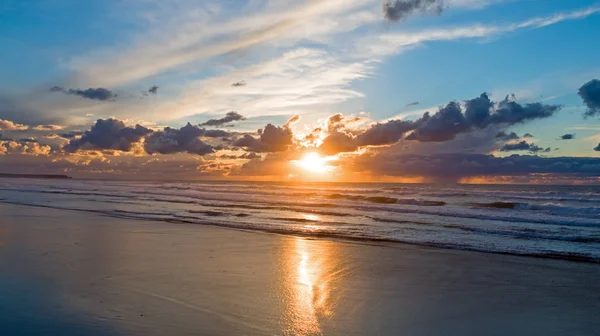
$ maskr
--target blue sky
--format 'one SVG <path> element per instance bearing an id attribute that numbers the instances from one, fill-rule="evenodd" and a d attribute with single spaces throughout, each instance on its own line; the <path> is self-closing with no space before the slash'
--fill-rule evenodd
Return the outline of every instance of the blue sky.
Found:
<path id="1" fill-rule="evenodd" d="M 190 121 L 193 125 L 235 110 L 249 119 L 235 130 L 254 130 L 270 122 L 280 125 L 295 114 L 304 117 L 293 128 L 298 134 L 305 133 L 334 113 L 367 116 L 371 122 L 399 119 L 415 120 L 426 111 L 437 112 L 437 107 L 452 101 L 465 101 L 487 91 L 496 102 L 511 93 L 522 103 L 539 102 L 563 105 L 563 110 L 550 118 L 510 127 L 519 134 L 533 133 L 535 144 L 555 149 L 547 156 L 579 156 L 600 157 L 600 152 L 591 150 L 600 142 L 600 118 L 582 118 L 586 108 L 576 91 L 585 83 L 600 76 L 600 44 L 596 43 L 600 22 L 600 2 L 593 0 L 550 1 L 544 0 L 438 0 L 444 7 L 440 14 L 418 9 L 397 22 L 390 22 L 383 17 L 381 0 L 292 1 L 288 0 L 230 0 L 224 1 L 176 0 L 4 0 L 0 6 L 0 95 L 29 114 L 1 112 L 0 118 L 27 125 L 50 123 L 69 129 L 87 129 L 96 119 L 114 117 L 133 125 L 181 127 Z M 53 86 L 69 89 L 105 88 L 118 95 L 116 99 L 102 101 L 48 91 Z M 575 140 L 563 141 L 556 138 L 567 133 L 575 133 Z M 161 87 L 157 94 L 141 94 L 153 85 Z M 237 88 L 230 84 L 242 81 L 246 84 Z"/>

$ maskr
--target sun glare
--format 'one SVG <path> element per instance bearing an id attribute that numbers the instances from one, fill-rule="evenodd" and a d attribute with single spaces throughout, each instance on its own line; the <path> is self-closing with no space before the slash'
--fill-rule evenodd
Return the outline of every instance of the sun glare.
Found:
<path id="1" fill-rule="evenodd" d="M 319 154 L 315 152 L 311 152 L 306 154 L 305 154 L 303 158 L 297 161 L 297 164 L 304 169 L 309 170 L 307 171 L 318 173 L 322 173 L 328 171 L 333 167 L 327 165 L 328 158 L 324 158 Z"/>

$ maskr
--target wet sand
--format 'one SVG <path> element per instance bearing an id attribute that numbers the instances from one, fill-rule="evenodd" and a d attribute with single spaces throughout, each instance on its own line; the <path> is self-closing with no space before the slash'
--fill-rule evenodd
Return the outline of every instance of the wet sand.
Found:
<path id="1" fill-rule="evenodd" d="M 5 335 L 381 335 L 597 335 L 600 325 L 600 265 L 429 248 L 397 244 L 368 244 L 349 241 L 288 236 L 204 226 L 118 219 L 86 213 L 0 204 L 0 331 Z"/>

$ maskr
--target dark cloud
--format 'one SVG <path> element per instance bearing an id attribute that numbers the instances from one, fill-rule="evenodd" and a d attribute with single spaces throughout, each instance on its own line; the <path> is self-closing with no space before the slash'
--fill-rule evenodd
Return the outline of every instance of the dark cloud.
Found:
<path id="1" fill-rule="evenodd" d="M 443 4 L 441 0 L 385 0 L 382 5 L 384 15 L 387 20 L 397 22 L 404 20 L 407 17 L 417 12 L 426 13 L 431 13 L 440 14 L 443 10 Z"/>
<path id="2" fill-rule="evenodd" d="M 521 138 L 514 132 L 512 132 L 508 134 L 504 131 L 500 131 L 495 137 L 495 138 L 500 140 L 505 141 L 519 140 Z"/>
<path id="3" fill-rule="evenodd" d="M 258 131 L 259 137 L 258 139 L 246 133 L 242 138 L 235 140 L 232 146 L 244 148 L 251 152 L 266 153 L 285 152 L 293 143 L 293 134 L 291 129 L 291 125 L 299 120 L 300 116 L 295 116 L 288 121 L 283 127 L 275 126 L 269 123 L 265 128 Z"/>
<path id="4" fill-rule="evenodd" d="M 471 125 L 467 121 L 465 117 L 462 113 L 460 105 L 456 102 L 452 102 L 440 109 L 437 113 L 430 117 L 427 113 L 424 117 L 425 121 L 408 136 L 406 140 L 415 140 L 423 142 L 441 142 L 453 139 L 458 134 L 467 132 L 471 129 Z"/>
<path id="5" fill-rule="evenodd" d="M 349 119 L 340 114 L 335 114 L 328 119 L 327 126 L 327 135 L 324 139 L 320 149 L 323 154 L 333 154 L 341 152 L 351 152 L 362 146 L 382 146 L 394 144 L 403 139 L 410 141 L 427 142 L 445 142 L 455 139 L 457 135 L 476 132 L 481 133 L 490 133 L 489 136 L 480 136 L 489 142 L 490 150 L 497 149 L 498 140 L 505 142 L 520 139 L 515 132 L 507 133 L 504 129 L 515 124 L 539 118 L 545 118 L 551 116 L 562 107 L 554 105 L 545 105 L 537 103 L 522 105 L 507 97 L 503 101 L 496 103 L 492 102 L 487 94 L 483 93 L 479 97 L 466 101 L 464 110 L 459 102 L 452 102 L 440 108 L 438 112 L 432 115 L 428 111 L 419 119 L 414 121 L 396 120 L 375 124 L 364 130 L 347 132 L 344 128 Z M 313 144 L 323 129 L 316 129 L 304 139 Z M 533 147 L 534 151 L 540 148 Z"/>
<path id="6" fill-rule="evenodd" d="M 531 144 L 529 151 L 532 153 L 548 153 L 552 151 L 552 148 L 549 147 L 545 148 L 540 147 L 534 144 Z"/>
<path id="7" fill-rule="evenodd" d="M 231 86 L 234 87 L 242 87 L 247 85 L 246 81 L 242 80 L 243 81 L 233 83 Z"/>
<path id="8" fill-rule="evenodd" d="M 499 150 L 503 152 L 516 151 L 528 151 L 531 147 L 531 145 L 525 141 L 521 141 L 521 142 L 509 144 L 506 144 Z"/>
<path id="9" fill-rule="evenodd" d="M 328 119 L 327 126 L 328 135 L 324 138 L 322 143 L 319 148 L 321 153 L 327 155 L 331 155 L 343 152 L 351 152 L 357 150 L 359 146 L 378 146 L 387 145 L 395 143 L 403 137 L 406 132 L 413 130 L 417 127 L 422 120 L 414 121 L 393 120 L 385 123 L 377 123 L 355 136 L 344 131 L 343 129 L 348 123 L 362 120 L 362 118 L 346 118 L 341 114 L 337 114 L 332 116 Z M 319 128 L 309 134 L 305 140 L 310 141 L 316 136 L 314 132 L 318 133 L 322 130 Z"/>
<path id="10" fill-rule="evenodd" d="M 538 146 L 534 144 L 527 143 L 526 141 L 520 141 L 522 142 L 505 144 L 505 145 L 501 147 L 500 151 L 502 152 L 519 151 L 528 151 L 534 153 L 546 152 L 545 153 L 551 152 L 551 148 L 543 148 Z"/>
<path id="11" fill-rule="evenodd" d="M 225 155 L 219 156 L 219 158 L 226 159 L 234 159 L 232 160 L 241 159 L 252 160 L 261 158 L 261 156 L 253 152 L 249 153 L 247 153 L 240 155 Z"/>
<path id="12" fill-rule="evenodd" d="M 205 132 L 201 135 L 205 137 L 216 138 L 222 138 L 231 136 L 231 133 L 228 132 L 223 130 L 202 130 Z"/>
<path id="13" fill-rule="evenodd" d="M 570 140 L 575 139 L 575 134 L 565 134 L 560 137 L 560 140 Z"/>
<path id="14" fill-rule="evenodd" d="M 588 109 L 585 113 L 586 117 L 594 116 L 600 114 L 600 80 L 594 79 L 585 84 L 579 89 L 578 94 L 582 98 Z"/>
<path id="15" fill-rule="evenodd" d="M 34 138 L 30 137 L 31 138 L 25 138 L 19 139 L 19 142 L 26 143 L 36 143 L 39 141 Z"/>
<path id="16" fill-rule="evenodd" d="M 140 125 L 133 127 L 128 127 L 120 120 L 110 118 L 105 120 L 101 119 L 97 120 L 95 124 L 91 127 L 90 131 L 84 132 L 81 138 L 71 140 L 63 149 L 69 152 L 74 152 L 80 150 L 88 150 L 92 149 L 105 150 L 110 150 L 131 151 L 134 143 L 138 143 L 144 137 L 153 131 Z"/>
<path id="17" fill-rule="evenodd" d="M 419 176 L 430 177 L 436 180 L 457 180 L 464 177 L 481 176 L 523 176 L 531 174 L 551 174 L 600 176 L 600 158 L 559 157 L 551 158 L 532 155 L 513 155 L 506 157 L 496 157 L 492 155 L 459 153 L 428 155 L 404 155 L 400 153 L 388 153 L 382 154 L 364 155 L 357 160 L 352 168 L 357 171 L 370 171 L 378 175 L 399 176 Z"/>
<path id="18" fill-rule="evenodd" d="M 225 117 L 224 118 L 207 120 L 207 122 L 200 124 L 200 126 L 222 126 L 225 124 L 237 121 L 245 120 L 246 118 L 240 114 L 236 112 L 232 111 L 232 112 L 227 113 Z"/>
<path id="19" fill-rule="evenodd" d="M 488 93 L 482 93 L 479 97 L 468 100 L 465 103 L 465 117 L 469 122 L 471 124 L 477 127 L 482 128 L 487 126 L 486 123 L 491 113 L 494 106 L 493 102 L 489 98 Z"/>
<path id="20" fill-rule="evenodd" d="M 594 151 L 596 151 L 600 152 L 600 142 L 597 147 L 594 148 Z"/>
<path id="21" fill-rule="evenodd" d="M 114 101 L 117 97 L 117 95 L 111 91 L 105 88 L 89 88 L 84 90 L 78 89 L 66 89 L 59 86 L 55 86 L 49 89 L 52 92 L 60 92 L 71 95 L 76 95 L 87 99 L 105 101 Z"/>
<path id="22" fill-rule="evenodd" d="M 335 132 L 331 133 L 324 139 L 322 143 L 319 147 L 320 152 L 325 155 L 334 155 L 338 153 L 345 152 L 352 152 L 358 149 L 357 140 L 350 135 L 342 132 Z"/>
<path id="23" fill-rule="evenodd" d="M 163 154 L 172 154 L 185 152 L 198 155 L 207 155 L 215 152 L 214 147 L 201 141 L 199 137 L 204 136 L 206 131 L 188 123 L 187 125 L 179 129 L 177 129 L 166 127 L 163 131 L 155 132 L 146 138 L 144 145 L 146 152 L 150 154 L 154 154 L 158 153 Z"/>
<path id="24" fill-rule="evenodd" d="M 148 89 L 148 93 L 153 94 L 157 94 L 159 89 L 159 86 L 153 86 Z"/>
<path id="25" fill-rule="evenodd" d="M 392 144 L 400 140 L 406 132 L 413 130 L 426 120 L 430 116 L 426 115 L 426 117 L 416 121 L 392 120 L 385 123 L 378 123 L 372 126 L 362 133 L 357 136 L 357 144 L 360 146 L 376 146 Z"/>
<path id="26" fill-rule="evenodd" d="M 405 105 L 405 107 L 407 107 L 416 106 L 420 104 L 420 102 L 416 101 L 414 102 L 412 102 Z"/>
<path id="27" fill-rule="evenodd" d="M 533 134 L 527 133 L 523 135 L 523 138 L 532 138 L 535 136 L 531 135 Z"/>
<path id="28" fill-rule="evenodd" d="M 456 102 L 451 102 L 432 116 L 424 115 L 423 121 L 415 131 L 407 137 L 407 140 L 415 140 L 425 142 L 440 142 L 453 139 L 458 134 L 471 131 L 473 129 L 483 129 L 497 125 L 509 126 L 520 123 L 536 119 L 548 118 L 561 109 L 560 105 L 546 105 L 539 103 L 534 103 L 522 105 L 507 97 L 501 102 L 494 104 L 485 92 L 479 97 L 465 102 L 465 112 L 463 115 L 461 106 Z"/>
<path id="29" fill-rule="evenodd" d="M 522 105 L 506 97 L 505 100 L 501 101 L 496 108 L 493 114 L 491 114 L 485 123 L 485 125 L 498 124 L 503 124 L 512 125 L 531 120 L 547 118 L 552 116 L 557 112 L 561 110 L 563 106 L 557 105 L 547 105 L 540 103 L 533 103 Z"/>
<path id="30" fill-rule="evenodd" d="M 81 136 L 85 133 L 82 131 L 71 131 L 71 132 L 59 134 L 59 136 L 67 139 L 71 139 L 80 136 Z"/>

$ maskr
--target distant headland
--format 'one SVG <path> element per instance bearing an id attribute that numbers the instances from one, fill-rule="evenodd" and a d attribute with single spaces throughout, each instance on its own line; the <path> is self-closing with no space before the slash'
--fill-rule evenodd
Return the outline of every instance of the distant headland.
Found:
<path id="1" fill-rule="evenodd" d="M 16 174 L 4 173 L 0 173 L 0 178 L 21 178 L 42 179 L 71 179 L 71 177 L 66 175 L 50 174 Z"/>

